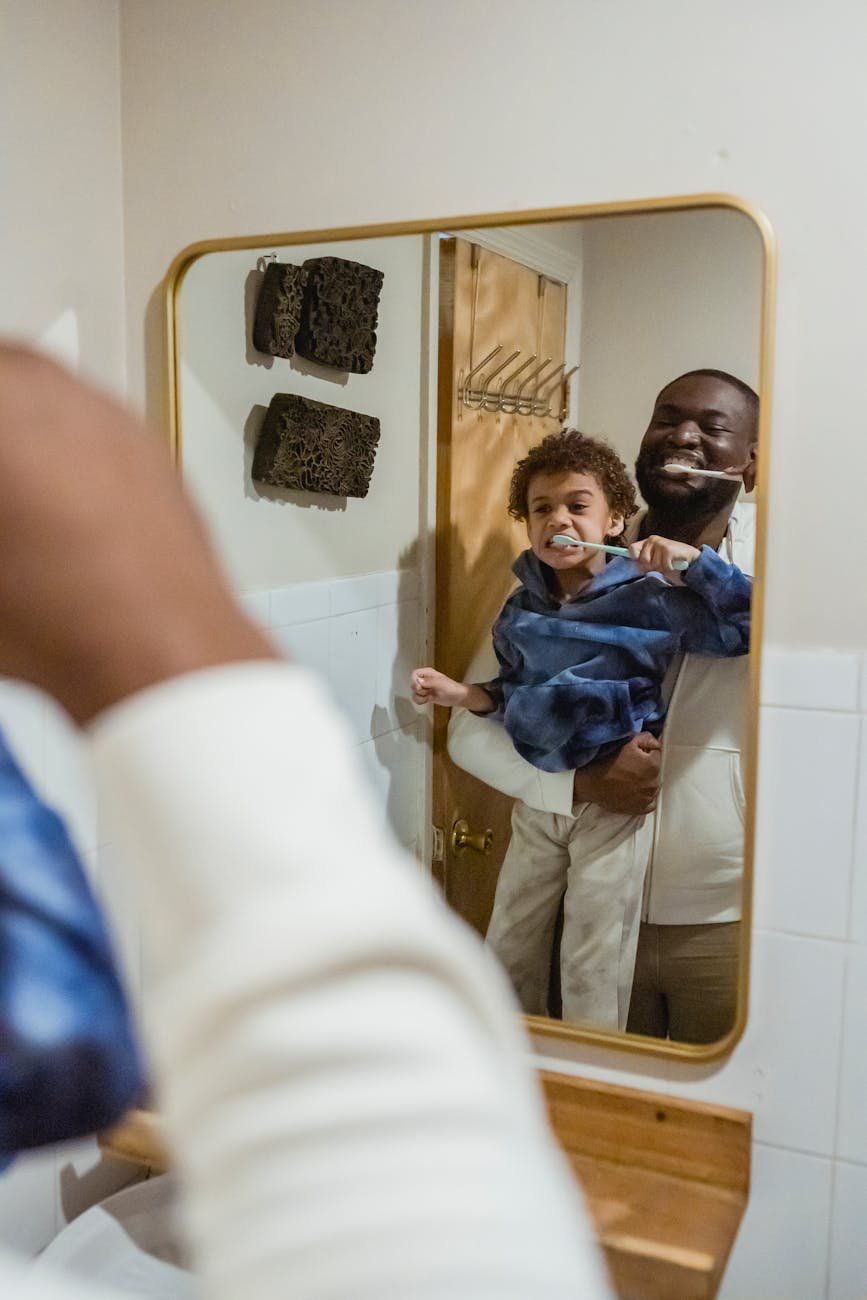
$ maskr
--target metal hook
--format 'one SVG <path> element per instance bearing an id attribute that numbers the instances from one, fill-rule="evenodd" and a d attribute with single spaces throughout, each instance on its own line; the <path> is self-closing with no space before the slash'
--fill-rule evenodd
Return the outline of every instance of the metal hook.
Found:
<path id="1" fill-rule="evenodd" d="M 537 387 L 538 401 L 543 403 L 546 411 L 549 400 L 556 387 L 560 384 L 562 374 L 565 370 L 566 363 L 562 362 L 550 376 L 546 377 L 544 389 L 540 383 Z"/>
<path id="2" fill-rule="evenodd" d="M 257 260 L 256 265 L 256 270 L 263 273 L 266 269 L 267 265 L 271 260 L 276 261 L 278 254 L 275 252 L 260 256 Z"/>
<path id="3" fill-rule="evenodd" d="M 561 380 L 561 401 L 558 416 L 561 422 L 566 421 L 568 414 L 568 405 L 569 383 L 570 377 L 580 369 L 580 362 L 567 371 L 563 376 Z"/>
<path id="4" fill-rule="evenodd" d="M 509 368 L 521 355 L 521 349 L 514 349 L 486 375 L 485 368 L 504 350 L 501 344 L 495 347 L 464 376 L 463 370 L 459 373 L 457 388 L 457 418 L 461 418 L 462 408 L 540 417 L 551 417 L 550 404 L 553 394 L 560 388 L 559 419 L 564 419 L 568 401 L 568 380 L 580 368 L 580 363 L 566 370 L 566 362 L 555 362 L 550 356 L 538 363 L 537 353 L 531 355 L 509 372 Z M 497 384 L 492 382 L 502 375 Z M 522 381 L 515 386 L 520 376 Z"/>
<path id="5" fill-rule="evenodd" d="M 473 409 L 480 409 L 484 401 L 484 393 L 473 392 L 470 387 L 471 379 L 490 361 L 502 350 L 502 345 L 498 345 L 490 352 L 464 377 L 462 373 L 459 375 L 458 396 L 460 402 Z"/>
<path id="6" fill-rule="evenodd" d="M 464 389 L 468 389 L 471 381 L 480 370 L 502 350 L 502 345 L 496 345 L 494 349 L 489 353 L 468 373 L 464 382 Z"/>
<path id="7" fill-rule="evenodd" d="M 554 370 L 544 374 L 539 374 L 530 399 L 531 410 L 532 414 L 539 416 L 547 413 L 547 401 L 543 402 L 541 394 L 544 385 L 548 385 L 551 379 L 561 371 L 566 365 L 554 363 Z"/>
<path id="8" fill-rule="evenodd" d="M 550 400 L 555 390 L 560 387 L 562 395 L 560 405 L 561 411 L 565 404 L 568 382 L 571 377 L 581 366 L 575 365 L 563 374 L 556 374 L 546 377 L 544 382 L 545 386 L 538 391 L 537 402 L 537 408 L 534 413 L 538 415 L 545 415 L 552 414 L 549 410 Z M 558 371 L 565 371 L 565 362 L 558 367 Z M 560 415 L 561 419 L 566 417 Z"/>
<path id="9" fill-rule="evenodd" d="M 532 414 L 532 400 L 523 397 L 523 392 L 532 381 L 545 370 L 550 363 L 552 359 L 549 355 L 540 365 L 530 372 L 515 392 L 515 408 L 518 413 L 525 414 Z"/>
<path id="10" fill-rule="evenodd" d="M 507 386 L 512 382 L 537 359 L 537 354 L 533 354 L 500 382 L 498 397 L 498 409 L 505 413 L 513 414 L 516 410 L 515 395 L 511 395 L 506 392 Z"/>
<path id="11" fill-rule="evenodd" d="M 491 381 L 520 355 L 520 348 L 512 353 L 482 381 L 479 382 L 479 388 L 483 395 L 483 405 L 485 409 L 494 410 L 499 409 L 499 393 L 495 394 L 491 393 Z M 493 401 L 493 406 L 489 405 Z"/>

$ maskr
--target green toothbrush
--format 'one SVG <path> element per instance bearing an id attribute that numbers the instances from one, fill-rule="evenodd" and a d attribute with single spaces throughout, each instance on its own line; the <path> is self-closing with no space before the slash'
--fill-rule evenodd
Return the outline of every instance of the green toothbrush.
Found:
<path id="1" fill-rule="evenodd" d="M 549 544 L 562 547 L 575 546 L 597 550 L 617 556 L 630 558 L 631 554 L 628 548 L 599 543 L 584 542 L 564 534 L 556 534 L 551 539 Z M 670 568 L 674 571 L 683 572 L 689 568 L 689 560 L 678 559 L 671 562 Z"/>

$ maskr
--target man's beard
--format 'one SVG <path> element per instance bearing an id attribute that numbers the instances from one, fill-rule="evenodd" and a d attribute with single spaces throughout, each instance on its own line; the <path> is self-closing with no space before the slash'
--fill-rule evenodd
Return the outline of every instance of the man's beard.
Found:
<path id="1" fill-rule="evenodd" d="M 662 469 L 656 470 L 662 463 L 661 459 L 640 453 L 635 464 L 635 477 L 642 496 L 648 506 L 674 522 L 689 521 L 713 516 L 732 503 L 737 495 L 736 485 L 722 480 L 700 479 L 698 485 L 685 491 L 683 478 L 678 481 L 673 475 L 669 478 Z"/>

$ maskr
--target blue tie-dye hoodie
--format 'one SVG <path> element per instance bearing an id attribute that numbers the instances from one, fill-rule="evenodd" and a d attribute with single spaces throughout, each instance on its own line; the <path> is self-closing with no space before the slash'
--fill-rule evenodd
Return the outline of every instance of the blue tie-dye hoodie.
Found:
<path id="1" fill-rule="evenodd" d="M 95 1132 L 117 1121 L 143 1094 L 142 1072 L 131 1020 L 102 917 L 62 820 L 35 795 L 0 733 L 0 1168 L 18 1151 Z"/>
<path id="2" fill-rule="evenodd" d="M 542 771 L 563 771 L 581 767 L 621 746 L 629 737 L 642 730 L 660 732 L 664 714 L 662 683 L 672 659 L 682 651 L 726 658 L 746 654 L 749 649 L 751 580 L 706 545 L 683 576 L 686 586 L 669 585 L 659 573 L 644 573 L 634 560 L 614 558 L 578 595 L 564 602 L 555 589 L 553 571 L 527 549 L 512 566 L 522 585 L 508 600 L 493 630 L 494 647 L 502 669 L 498 679 L 485 685 L 518 752 Z"/>

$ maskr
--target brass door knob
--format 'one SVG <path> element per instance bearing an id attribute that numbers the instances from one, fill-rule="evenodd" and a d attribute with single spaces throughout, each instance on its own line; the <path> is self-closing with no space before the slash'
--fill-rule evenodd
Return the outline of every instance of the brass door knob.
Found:
<path id="1" fill-rule="evenodd" d="M 465 819 L 458 819 L 453 825 L 450 837 L 450 846 L 453 853 L 459 853 L 467 849 L 486 855 L 490 854 L 493 842 L 493 830 L 489 828 L 482 830 L 473 830 Z"/>

